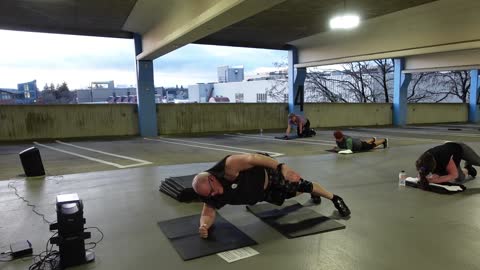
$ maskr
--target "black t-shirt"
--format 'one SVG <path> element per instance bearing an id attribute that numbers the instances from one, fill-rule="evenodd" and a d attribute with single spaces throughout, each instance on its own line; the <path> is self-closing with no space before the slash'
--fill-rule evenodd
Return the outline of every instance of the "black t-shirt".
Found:
<path id="1" fill-rule="evenodd" d="M 455 143 L 446 143 L 427 150 L 427 152 L 431 153 L 435 159 L 436 163 L 435 169 L 432 173 L 440 175 L 448 175 L 446 169 L 449 162 L 452 157 L 454 162 L 457 167 L 460 165 L 461 158 L 463 154 L 462 148 L 459 144 Z"/>
<path id="2" fill-rule="evenodd" d="M 209 173 L 215 176 L 219 180 L 222 185 L 224 190 L 223 194 L 214 196 L 210 199 L 204 200 L 207 204 L 218 209 L 222 207 L 226 204 L 239 205 L 247 204 L 252 205 L 264 199 L 265 167 L 256 166 L 241 172 L 234 181 L 230 181 L 224 178 L 225 174 L 225 165 L 226 159 L 230 156 L 227 156 L 207 171 Z"/>

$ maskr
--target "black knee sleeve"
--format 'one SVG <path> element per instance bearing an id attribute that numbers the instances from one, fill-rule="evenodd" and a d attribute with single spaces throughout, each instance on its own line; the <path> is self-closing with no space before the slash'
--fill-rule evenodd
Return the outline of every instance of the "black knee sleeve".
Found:
<path id="1" fill-rule="evenodd" d="M 304 180 L 302 180 L 298 185 L 297 191 L 299 192 L 306 193 L 311 193 L 313 190 L 313 186 L 312 182 Z"/>

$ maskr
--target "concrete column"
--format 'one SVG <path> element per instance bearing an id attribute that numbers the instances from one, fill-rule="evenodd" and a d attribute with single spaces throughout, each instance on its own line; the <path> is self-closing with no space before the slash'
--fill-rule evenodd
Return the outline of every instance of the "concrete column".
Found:
<path id="1" fill-rule="evenodd" d="M 306 76 L 306 68 L 295 68 L 294 65 L 298 63 L 298 53 L 296 47 L 291 47 L 289 51 L 288 58 L 288 96 L 289 112 L 303 114 L 304 96 L 304 84 Z"/>
<path id="2" fill-rule="evenodd" d="M 394 86 L 393 109 L 393 122 L 394 126 L 405 126 L 407 118 L 407 94 L 408 86 L 411 80 L 411 74 L 405 74 L 401 72 L 404 70 L 405 64 L 405 60 L 402 58 L 398 59 L 394 59 Z"/>
<path id="3" fill-rule="evenodd" d="M 479 78 L 478 80 L 479 73 L 479 69 L 475 69 L 470 71 L 470 88 L 469 109 L 469 122 L 474 123 L 475 123 L 479 122 L 479 118 L 478 113 L 479 112 L 478 108 L 479 86 Z"/>
<path id="4" fill-rule="evenodd" d="M 153 60 L 136 60 L 137 82 L 137 107 L 138 111 L 140 136 L 145 136 L 149 137 L 158 135 L 157 126 L 157 117 L 156 110 L 153 65 Z M 140 35 L 134 34 L 135 51 L 138 56 L 142 51 L 142 39 Z"/>

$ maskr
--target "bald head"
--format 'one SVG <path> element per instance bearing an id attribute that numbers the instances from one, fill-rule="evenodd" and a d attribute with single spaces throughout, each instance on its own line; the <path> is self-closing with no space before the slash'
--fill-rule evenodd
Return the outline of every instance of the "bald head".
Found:
<path id="1" fill-rule="evenodd" d="M 194 190 L 198 195 L 203 196 L 208 196 L 211 190 L 210 185 L 208 182 L 208 177 L 211 175 L 207 172 L 201 172 L 195 176 L 192 182 L 192 186 Z"/>

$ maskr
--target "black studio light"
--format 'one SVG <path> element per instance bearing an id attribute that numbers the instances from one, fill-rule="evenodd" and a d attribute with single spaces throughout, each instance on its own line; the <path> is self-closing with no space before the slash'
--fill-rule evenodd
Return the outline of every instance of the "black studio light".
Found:
<path id="1" fill-rule="evenodd" d="M 67 267 L 83 264 L 94 260 L 95 256 L 93 251 L 85 249 L 85 239 L 89 239 L 92 233 L 84 231 L 84 224 L 87 222 L 83 216 L 83 204 L 79 197 L 75 192 L 74 194 L 69 194 L 57 195 L 56 200 L 57 223 L 51 224 L 50 226 L 50 230 L 58 230 L 58 235 L 54 237 L 50 240 L 52 244 L 58 245 L 60 257 L 60 267 L 63 269 Z"/>

